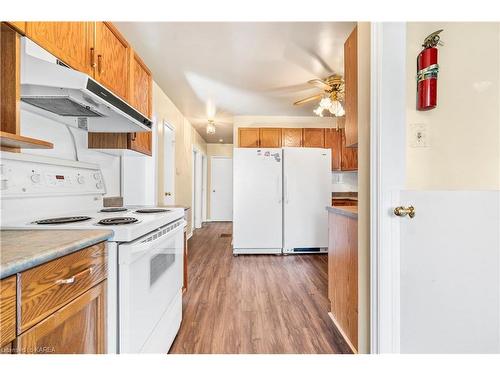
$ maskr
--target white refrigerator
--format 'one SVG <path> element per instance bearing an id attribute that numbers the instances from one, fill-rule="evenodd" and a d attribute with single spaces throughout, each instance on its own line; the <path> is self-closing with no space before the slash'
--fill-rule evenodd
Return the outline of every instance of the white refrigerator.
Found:
<path id="1" fill-rule="evenodd" d="M 320 148 L 235 148 L 233 158 L 233 251 L 234 255 L 243 254 L 319 253 L 327 251 L 328 243 L 328 218 L 326 207 L 331 205 L 331 150 Z"/>

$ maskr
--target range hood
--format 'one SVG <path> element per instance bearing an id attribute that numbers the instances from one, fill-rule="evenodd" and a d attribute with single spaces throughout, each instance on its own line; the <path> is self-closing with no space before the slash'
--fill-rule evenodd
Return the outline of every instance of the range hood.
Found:
<path id="1" fill-rule="evenodd" d="M 63 123 L 93 132 L 146 132 L 151 131 L 152 121 L 129 104 L 84 73 L 74 70 L 66 66 L 55 57 L 27 38 L 23 37 L 21 41 L 22 45 L 21 68 L 21 94 L 22 108 Z"/>

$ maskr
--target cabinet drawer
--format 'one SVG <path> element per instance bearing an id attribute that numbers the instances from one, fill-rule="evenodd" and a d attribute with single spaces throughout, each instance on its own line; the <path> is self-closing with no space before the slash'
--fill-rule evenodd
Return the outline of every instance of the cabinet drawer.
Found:
<path id="1" fill-rule="evenodd" d="M 15 333 L 16 321 L 16 276 L 12 276 L 7 278 L 0 280 L 0 348 L 15 339 L 16 331 Z"/>
<path id="2" fill-rule="evenodd" d="M 103 280 L 107 278 L 107 255 L 104 242 L 33 268 L 18 275 L 20 308 L 19 317 L 18 333 L 23 332 L 86 291 Z"/>

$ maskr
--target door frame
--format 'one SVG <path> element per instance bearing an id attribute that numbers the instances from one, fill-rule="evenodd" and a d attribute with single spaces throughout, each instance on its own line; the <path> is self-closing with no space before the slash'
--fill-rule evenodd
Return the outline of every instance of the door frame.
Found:
<path id="1" fill-rule="evenodd" d="M 370 349 L 371 353 L 400 353 L 400 255 L 399 222 L 386 208 L 393 207 L 398 200 L 399 191 L 405 187 L 406 136 L 406 23 L 376 23 L 371 23 L 370 138 L 370 276 Z"/>
<path id="2" fill-rule="evenodd" d="M 223 222 L 227 220 L 220 220 L 214 219 L 212 214 L 213 204 L 212 190 L 213 184 L 213 160 L 216 159 L 228 159 L 232 160 L 234 158 L 231 156 L 211 156 L 210 159 L 210 193 L 209 191 L 210 197 L 210 221 L 218 222 L 219 221 Z M 234 172 L 233 174 L 233 179 L 234 177 Z"/>
<path id="3" fill-rule="evenodd" d="M 192 214 L 191 227 L 192 231 L 201 228 L 203 221 L 203 206 L 205 203 L 206 199 L 203 198 L 203 185 L 204 181 L 203 176 L 203 158 L 206 158 L 206 154 L 202 150 L 197 147 L 193 145 L 192 150 L 192 208 L 191 210 Z M 198 157 L 201 161 L 200 165 L 201 169 L 199 172 L 200 180 L 199 182 L 196 178 L 197 170 L 196 166 Z M 200 208 L 195 204 L 197 192 L 199 193 L 199 202 Z M 199 220 L 198 225 L 197 224 L 197 220 Z M 197 216 L 199 211 L 199 217 Z"/>
<path id="4" fill-rule="evenodd" d="M 165 133 L 165 128 L 172 132 L 172 152 L 173 160 L 172 167 L 173 165 L 172 178 L 172 198 L 175 205 L 175 198 L 176 200 L 175 191 L 175 174 L 176 176 L 175 167 L 176 169 L 175 160 L 175 144 L 176 140 L 175 133 L 175 128 L 169 123 L 165 119 L 162 122 L 163 127 L 162 132 L 163 137 L 162 140 L 163 148 L 163 152 L 162 157 L 163 155 L 162 165 L 163 169 L 162 174 L 163 174 L 162 189 L 162 202 L 165 203 L 165 195 L 166 191 L 165 187 L 166 175 L 165 171 L 166 167 L 166 159 L 165 144 L 166 140 Z M 156 139 L 159 137 L 155 137 L 156 142 L 158 142 Z"/>

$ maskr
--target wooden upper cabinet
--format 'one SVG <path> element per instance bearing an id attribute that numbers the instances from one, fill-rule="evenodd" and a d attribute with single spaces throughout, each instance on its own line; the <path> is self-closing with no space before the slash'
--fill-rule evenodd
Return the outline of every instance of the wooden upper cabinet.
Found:
<path id="1" fill-rule="evenodd" d="M 358 142 L 358 89 L 357 68 L 358 70 L 357 55 L 357 27 L 356 27 L 345 42 L 344 47 L 344 69 L 345 91 L 345 99 L 344 103 L 345 109 L 345 127 L 346 147 L 357 146 Z"/>
<path id="2" fill-rule="evenodd" d="M 342 133 L 342 145 L 341 168 L 342 171 L 354 171 L 358 169 L 358 151 L 357 147 L 347 147 L 346 140 L 346 132 L 342 130 L 341 135 Z"/>
<path id="3" fill-rule="evenodd" d="M 325 148 L 331 148 L 331 165 L 333 171 L 341 171 L 342 143 L 342 137 L 340 129 L 325 129 Z"/>
<path id="4" fill-rule="evenodd" d="M 282 136 L 281 141 L 282 147 L 302 147 L 302 128 L 284 128 L 283 127 L 281 136 Z"/>
<path id="5" fill-rule="evenodd" d="M 26 32 L 26 22 L 24 21 L 8 21 L 7 24 L 8 24 L 21 34 L 23 34 L 23 36 Z"/>
<path id="6" fill-rule="evenodd" d="M 19 353 L 31 354 L 35 353 L 50 354 L 100 354 L 106 351 L 105 344 L 106 294 L 106 281 L 103 281 L 57 311 L 21 335 L 17 339 L 17 346 Z"/>
<path id="7" fill-rule="evenodd" d="M 282 128 L 260 128 L 259 136 L 260 142 L 260 147 L 265 148 L 277 148 L 281 147 L 282 143 L 281 134 Z"/>
<path id="8" fill-rule="evenodd" d="M 260 134 L 259 128 L 239 128 L 238 133 L 239 147 L 243 147 L 250 148 L 260 147 Z"/>
<path id="9" fill-rule="evenodd" d="M 26 22 L 26 35 L 31 39 L 60 60 L 74 69 L 93 75 L 94 22 Z"/>
<path id="10" fill-rule="evenodd" d="M 127 41 L 111 23 L 107 22 L 95 22 L 96 43 L 95 48 L 96 61 L 95 78 L 113 92 L 125 100 L 129 100 L 129 93 L 130 47 Z"/>
<path id="11" fill-rule="evenodd" d="M 303 147 L 316 147 L 321 148 L 325 147 L 325 129 L 321 128 L 304 128 L 303 131 Z"/>
<path id="12" fill-rule="evenodd" d="M 152 115 L 152 75 L 149 69 L 138 55 L 131 49 L 130 62 L 130 89 L 129 100 L 132 106 L 150 119 Z M 128 135 L 128 148 L 152 156 L 152 136 L 151 132 L 136 132 Z"/>
<path id="13" fill-rule="evenodd" d="M 152 73 L 139 56 L 130 48 L 130 90 L 129 101 L 137 110 L 149 118 L 152 116 Z"/>

